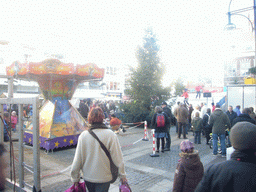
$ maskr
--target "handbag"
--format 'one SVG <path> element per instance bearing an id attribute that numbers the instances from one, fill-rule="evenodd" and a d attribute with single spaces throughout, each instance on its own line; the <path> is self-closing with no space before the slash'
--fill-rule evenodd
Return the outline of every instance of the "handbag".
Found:
<path id="1" fill-rule="evenodd" d="M 106 154 L 109 159 L 110 163 L 110 168 L 112 176 L 112 181 L 111 179 L 110 183 L 114 183 L 116 180 L 118 176 L 118 168 L 114 163 L 109 152 L 105 146 L 99 139 L 95 133 L 90 129 L 89 128 L 89 133 L 98 141 L 101 147 Z"/>
<path id="2" fill-rule="evenodd" d="M 132 191 L 128 183 L 126 182 L 122 183 L 119 187 L 119 192 L 132 192 Z"/>
<path id="3" fill-rule="evenodd" d="M 65 191 L 66 192 L 86 192 L 86 189 L 85 182 L 79 182 L 77 187 L 76 185 L 75 187 L 74 183 L 70 188 Z"/>

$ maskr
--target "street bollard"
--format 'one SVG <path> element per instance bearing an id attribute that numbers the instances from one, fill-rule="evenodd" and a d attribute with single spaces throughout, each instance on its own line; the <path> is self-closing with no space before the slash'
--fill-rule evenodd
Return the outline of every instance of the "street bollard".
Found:
<path id="1" fill-rule="evenodd" d="M 145 141 L 149 141 L 148 137 L 147 126 L 147 121 L 144 121 L 144 138 L 141 140 Z"/>
<path id="2" fill-rule="evenodd" d="M 158 153 L 157 155 L 156 152 L 156 143 L 155 134 L 155 130 L 153 129 L 151 130 L 153 137 L 153 153 L 149 155 L 152 157 L 159 157 Z"/>

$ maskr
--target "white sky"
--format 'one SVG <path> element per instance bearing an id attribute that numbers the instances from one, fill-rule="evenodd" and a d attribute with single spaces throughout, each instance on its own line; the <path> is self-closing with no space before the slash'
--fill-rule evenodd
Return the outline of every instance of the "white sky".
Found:
<path id="1" fill-rule="evenodd" d="M 82 0 L 78 1 L 74 0 L 25 0 L 21 1 L 13 0 L 2 0 L 0 10 L 0 19 L 1 23 L 0 34 L 0 40 L 6 40 L 20 44 L 26 44 L 44 52 L 49 51 L 56 53 L 64 54 L 67 61 L 75 63 L 86 63 L 93 62 L 100 66 L 118 65 L 123 67 L 129 65 L 136 65 L 137 61 L 135 55 L 138 45 L 142 45 L 142 39 L 144 35 L 144 29 L 151 26 L 156 34 L 161 51 L 161 61 L 167 66 L 167 74 L 165 79 L 168 83 L 175 78 L 180 77 L 194 80 L 200 77 L 216 77 L 221 78 L 223 62 L 227 57 L 227 47 L 233 39 L 227 37 L 227 33 L 223 30 L 228 20 L 227 14 L 230 0 L 133 0 Z M 231 10 L 252 6 L 253 0 L 233 0 Z M 232 22 L 238 26 L 239 22 L 239 17 L 232 17 Z M 240 18 L 241 22 L 248 24 L 244 18 Z"/>

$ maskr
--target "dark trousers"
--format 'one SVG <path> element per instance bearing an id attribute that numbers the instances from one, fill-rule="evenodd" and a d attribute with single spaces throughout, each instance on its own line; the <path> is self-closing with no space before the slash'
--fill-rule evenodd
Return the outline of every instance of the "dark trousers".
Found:
<path id="1" fill-rule="evenodd" d="M 168 126 L 167 130 L 166 134 L 167 132 L 166 143 L 165 148 L 168 149 L 170 149 L 171 143 L 170 130 L 170 126 L 169 128 Z"/>
<path id="2" fill-rule="evenodd" d="M 110 186 L 110 182 L 102 183 L 93 183 L 86 181 L 85 182 L 86 186 L 89 192 L 108 192 Z"/>
<path id="3" fill-rule="evenodd" d="M 201 144 L 201 131 L 195 131 L 194 142 L 196 144 Z"/>
<path id="4" fill-rule="evenodd" d="M 164 136 L 163 138 L 158 138 L 157 139 L 157 150 L 159 150 L 160 146 L 160 139 L 161 139 L 162 150 L 164 150 L 165 140 Z"/>
<path id="5" fill-rule="evenodd" d="M 186 123 L 184 123 L 178 122 L 178 137 L 180 138 L 182 132 L 183 134 L 183 138 L 186 138 Z"/>
<path id="6" fill-rule="evenodd" d="M 205 132 L 206 142 L 207 143 L 209 143 L 210 138 L 210 134 L 211 132 L 206 130 Z"/>
<path id="7" fill-rule="evenodd" d="M 178 133 L 178 123 L 176 119 L 176 133 Z"/>
<path id="8" fill-rule="evenodd" d="M 184 100 L 184 104 L 187 106 L 189 106 L 188 99 L 189 98 L 185 98 Z"/>

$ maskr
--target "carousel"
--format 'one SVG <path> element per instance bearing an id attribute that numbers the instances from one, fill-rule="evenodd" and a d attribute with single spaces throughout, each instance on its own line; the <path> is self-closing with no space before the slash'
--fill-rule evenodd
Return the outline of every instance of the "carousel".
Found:
<path id="1" fill-rule="evenodd" d="M 48 59 L 41 62 L 32 62 L 24 64 L 17 62 L 6 68 L 7 74 L 9 76 L 13 76 L 19 79 L 33 81 L 37 82 L 46 101 L 39 111 L 40 147 L 41 147 L 48 151 L 58 148 L 65 147 L 77 144 L 78 137 L 82 131 L 87 129 L 87 124 L 80 114 L 70 102 L 77 87 L 81 82 L 93 80 L 97 81 L 103 79 L 104 75 L 104 69 L 98 68 L 95 64 L 75 65 L 71 63 L 64 63 L 56 59 Z M 32 123 L 26 127 L 29 131 L 24 131 L 24 143 L 33 144 L 33 135 L 32 133 L 33 127 Z"/>

